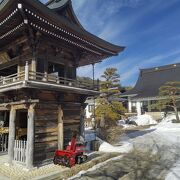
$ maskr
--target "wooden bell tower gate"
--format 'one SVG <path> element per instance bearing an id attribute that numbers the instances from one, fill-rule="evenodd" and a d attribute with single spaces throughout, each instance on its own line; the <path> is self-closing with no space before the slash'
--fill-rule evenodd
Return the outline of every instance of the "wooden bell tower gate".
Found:
<path id="1" fill-rule="evenodd" d="M 84 117 L 83 113 L 85 106 L 84 102 L 87 97 L 98 95 L 99 93 L 98 81 L 95 81 L 93 75 L 93 82 L 87 82 L 77 76 L 77 68 L 87 65 L 99 63 L 105 58 L 118 55 L 118 53 L 124 50 L 124 47 L 114 45 L 99 38 L 86 31 L 79 22 L 73 11 L 71 0 L 59 1 L 52 0 L 45 5 L 36 0 L 5 0 L 0 2 L 0 98 L 0 111 L 9 111 L 8 161 L 10 165 L 17 161 L 25 164 L 28 169 L 34 166 L 52 161 L 54 152 L 57 148 L 62 149 L 67 144 L 71 137 L 73 131 L 77 131 L 79 135 L 84 135 Z M 7 140 L 2 139 L 0 142 L 4 142 L 7 146 Z M 7 147 L 3 145 L 3 151 L 7 151 Z"/>

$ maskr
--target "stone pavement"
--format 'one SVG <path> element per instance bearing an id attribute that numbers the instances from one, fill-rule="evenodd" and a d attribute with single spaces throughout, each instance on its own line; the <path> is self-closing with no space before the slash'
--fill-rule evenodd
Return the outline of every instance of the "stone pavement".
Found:
<path id="1" fill-rule="evenodd" d="M 89 154 L 88 160 L 87 162 L 82 164 L 83 165 L 77 165 L 70 169 L 65 167 L 52 164 L 46 165 L 38 168 L 34 168 L 34 169 L 30 171 L 25 170 L 22 166 L 18 165 L 14 166 L 8 166 L 4 163 L 7 162 L 7 155 L 1 156 L 0 157 L 0 180 L 5 180 L 9 179 L 16 180 L 30 180 L 28 179 L 36 180 L 40 180 L 38 179 L 44 180 L 49 179 L 47 180 L 56 179 L 66 179 L 76 174 L 80 171 L 82 170 L 86 170 L 90 168 L 96 164 L 103 162 L 101 161 L 106 161 L 106 160 L 115 156 L 117 156 L 117 154 L 95 152 L 90 155 Z"/>
<path id="2" fill-rule="evenodd" d="M 0 157 L 0 166 L 6 162 L 7 162 L 8 157 L 7 156 L 6 154 L 2 155 Z M 8 180 L 9 178 L 0 173 L 0 180 Z"/>
<path id="3" fill-rule="evenodd" d="M 52 174 L 56 174 L 61 172 L 64 170 L 69 169 L 61 166 L 56 166 L 53 164 L 46 165 L 38 168 L 36 168 L 30 171 L 28 171 L 21 166 L 21 165 L 12 166 L 8 166 L 4 163 L 7 162 L 7 155 L 1 155 L 0 158 L 0 180 L 4 180 L 8 179 L 19 180 L 31 179 L 35 179 L 38 177 L 39 180 L 42 175 L 42 180 L 44 176 L 45 177 L 52 176 Z"/>

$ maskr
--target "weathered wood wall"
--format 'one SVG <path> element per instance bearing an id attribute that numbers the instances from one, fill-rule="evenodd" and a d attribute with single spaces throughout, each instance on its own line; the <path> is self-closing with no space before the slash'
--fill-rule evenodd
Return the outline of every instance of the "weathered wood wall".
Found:
<path id="1" fill-rule="evenodd" d="M 38 93 L 38 95 L 40 102 L 36 107 L 35 112 L 35 147 L 34 158 L 35 164 L 44 162 L 49 159 L 53 158 L 55 150 L 58 148 L 58 109 L 59 105 L 61 105 L 63 112 L 64 134 L 64 146 L 66 146 L 70 140 L 74 131 L 78 133 L 80 132 L 80 121 L 81 103 L 77 101 L 79 100 L 78 95 L 72 94 L 67 95 L 61 94 L 62 99 L 58 99 L 58 94 L 54 92 L 42 91 Z"/>
<path id="2" fill-rule="evenodd" d="M 64 145 L 68 145 L 67 144 L 70 140 L 72 136 L 72 134 L 75 130 L 75 132 L 79 133 L 80 129 L 80 112 L 81 104 L 79 103 L 72 102 L 70 103 L 64 103 L 62 107 L 63 108 L 64 116 Z"/>
<path id="3" fill-rule="evenodd" d="M 54 104 L 51 104 L 41 103 L 36 107 L 35 114 L 35 148 L 34 157 L 35 163 L 41 161 L 51 158 L 52 158 L 54 153 L 57 148 L 57 131 L 58 111 L 58 106 Z"/>

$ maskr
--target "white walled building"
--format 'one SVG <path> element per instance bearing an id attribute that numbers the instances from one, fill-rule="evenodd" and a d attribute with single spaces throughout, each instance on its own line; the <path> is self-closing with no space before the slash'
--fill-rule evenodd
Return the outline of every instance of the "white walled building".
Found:
<path id="1" fill-rule="evenodd" d="M 91 118 L 92 118 L 92 116 L 94 112 L 94 105 L 95 107 L 94 103 L 95 105 L 94 98 L 90 97 L 88 98 L 87 98 L 85 102 L 87 105 L 85 109 L 85 117 L 86 119 Z"/>
<path id="2" fill-rule="evenodd" d="M 134 88 L 122 94 L 121 97 L 127 97 L 128 101 L 128 113 L 135 112 L 139 115 L 143 114 L 145 112 L 158 111 L 150 108 L 152 107 L 150 106 L 153 102 L 157 100 L 159 92 L 159 88 L 167 82 L 178 81 L 180 81 L 180 63 L 176 63 L 178 64 L 174 64 L 157 67 L 154 68 L 142 69 L 140 71 L 139 77 Z"/>

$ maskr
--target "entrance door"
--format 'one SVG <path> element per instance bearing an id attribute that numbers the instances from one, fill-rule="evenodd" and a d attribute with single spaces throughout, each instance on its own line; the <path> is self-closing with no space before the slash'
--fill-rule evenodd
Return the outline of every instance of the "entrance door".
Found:
<path id="1" fill-rule="evenodd" d="M 24 163 L 26 162 L 26 154 L 27 138 L 27 116 L 28 114 L 27 109 L 19 109 L 21 110 L 16 110 L 16 131 L 15 136 L 14 153 L 14 160 L 19 162 Z"/>
<path id="2" fill-rule="evenodd" d="M 23 109 L 21 110 L 17 110 L 16 113 L 16 140 L 22 140 L 27 141 L 27 116 L 28 112 L 27 114 L 27 109 Z"/>

